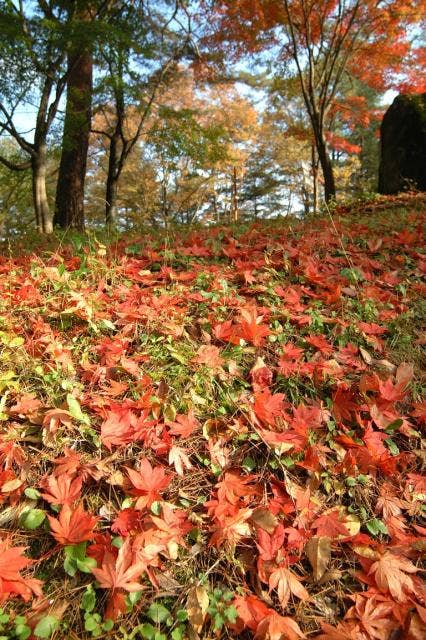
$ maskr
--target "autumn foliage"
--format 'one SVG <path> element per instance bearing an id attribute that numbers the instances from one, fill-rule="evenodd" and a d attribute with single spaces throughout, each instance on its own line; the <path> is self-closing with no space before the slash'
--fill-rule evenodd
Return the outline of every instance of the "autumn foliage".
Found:
<path id="1" fill-rule="evenodd" d="M 425 218 L 423 206 L 411 211 L 352 217 L 344 210 L 309 223 L 258 223 L 242 230 L 217 227 L 179 235 L 129 239 L 107 248 L 95 240 L 73 253 L 68 247 L 1 259 L 0 480 L 1 519 L 0 598 L 6 608 L 24 610 L 35 638 L 38 623 L 47 613 L 80 638 L 92 637 L 82 614 L 82 595 L 88 584 L 96 597 L 96 610 L 116 626 L 101 637 L 119 638 L 118 625 L 129 632 L 144 623 L 153 603 L 163 603 L 170 615 L 155 620 L 164 638 L 254 637 L 258 640 L 294 640 L 310 637 L 326 640 L 421 640 L 426 634 L 426 598 L 421 565 L 426 531 L 422 517 L 426 487 L 422 469 L 421 435 L 426 422 L 426 407 L 421 398 L 421 351 L 426 341 L 419 315 L 426 264 L 421 233 Z M 212 606 L 214 589 L 230 592 L 222 624 Z M 174 616 L 178 609 L 187 612 L 179 625 Z"/>

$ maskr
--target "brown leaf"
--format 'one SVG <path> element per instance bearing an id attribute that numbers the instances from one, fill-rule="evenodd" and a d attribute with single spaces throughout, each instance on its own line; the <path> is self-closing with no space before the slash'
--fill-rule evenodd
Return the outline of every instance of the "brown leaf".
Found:
<path id="1" fill-rule="evenodd" d="M 193 628 L 196 633 L 200 632 L 203 626 L 205 620 L 207 609 L 209 605 L 209 598 L 206 589 L 202 586 L 194 586 L 189 591 L 187 600 L 186 609 L 191 627 Z"/>
<path id="2" fill-rule="evenodd" d="M 265 509 L 257 509 L 252 513 L 251 519 L 255 525 L 259 527 L 271 535 L 273 533 L 278 523 L 277 519 L 269 510 Z"/>
<path id="3" fill-rule="evenodd" d="M 320 580 L 324 574 L 330 561 L 331 555 L 331 539 L 327 536 L 315 536 L 309 540 L 305 547 L 305 551 L 313 570 L 313 577 L 315 581 Z"/>

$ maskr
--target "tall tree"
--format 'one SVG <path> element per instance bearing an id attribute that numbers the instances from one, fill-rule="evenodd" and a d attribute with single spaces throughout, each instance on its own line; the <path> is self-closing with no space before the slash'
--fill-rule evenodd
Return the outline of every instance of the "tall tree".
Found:
<path id="1" fill-rule="evenodd" d="M 400 84 L 403 75 L 412 83 L 411 64 L 417 62 L 412 46 L 412 25 L 419 24 L 426 14 L 426 0 L 325 0 L 321 2 L 314 0 L 221 0 L 211 4 L 217 27 L 212 41 L 222 41 L 237 52 L 263 50 L 268 46 L 277 63 L 291 64 L 297 74 L 301 92 L 309 119 L 324 180 L 325 200 L 335 198 L 336 189 L 333 168 L 327 141 L 327 118 L 341 86 L 345 74 L 350 73 L 366 82 L 385 89 L 395 84 Z"/>
<path id="2" fill-rule="evenodd" d="M 66 84 L 68 72 L 64 69 L 65 49 L 64 44 L 67 38 L 68 16 L 62 7 L 56 2 L 44 2 L 40 0 L 32 5 L 31 10 L 25 10 L 24 2 L 0 1 L 0 21 L 3 26 L 0 46 L 2 62 L 0 84 L 0 132 L 13 138 L 24 154 L 18 162 L 0 153 L 0 162 L 9 169 L 15 171 L 22 171 L 30 168 L 32 173 L 32 183 L 33 203 L 37 228 L 41 232 L 49 234 L 52 230 L 52 221 L 46 189 L 46 178 L 48 151 L 48 136 L 57 113 L 62 95 Z M 33 132 L 22 132 L 14 121 L 17 109 L 32 109 L 36 103 L 36 120 Z"/>
<path id="3" fill-rule="evenodd" d="M 84 225 L 84 188 L 91 121 L 93 60 L 93 41 L 88 32 L 87 27 L 94 19 L 94 9 L 90 3 L 70 0 L 68 8 L 69 14 L 73 16 L 73 28 L 67 53 L 67 96 L 61 156 L 57 187 L 54 220 L 54 224 L 63 228 L 74 227 L 82 229 Z"/>
<path id="4" fill-rule="evenodd" d="M 117 218 L 117 197 L 119 180 L 129 156 L 142 135 L 146 124 L 159 93 L 174 76 L 173 72 L 178 60 L 190 51 L 190 15 L 182 2 L 174 0 L 165 0 L 162 4 L 146 1 L 127 3 L 112 22 L 111 38 L 100 45 L 99 64 L 105 71 L 98 89 L 99 96 L 96 110 L 99 116 L 94 131 L 108 139 L 108 167 L 105 196 L 106 225 L 115 225 Z M 103 119 L 103 127 L 99 127 Z"/>

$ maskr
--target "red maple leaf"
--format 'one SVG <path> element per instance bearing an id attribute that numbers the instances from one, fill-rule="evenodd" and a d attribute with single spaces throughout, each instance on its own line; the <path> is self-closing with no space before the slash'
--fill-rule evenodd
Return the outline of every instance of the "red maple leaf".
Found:
<path id="1" fill-rule="evenodd" d="M 263 315 L 258 316 L 256 310 L 257 309 L 242 309 L 240 313 L 241 317 L 238 325 L 237 326 L 238 336 L 247 342 L 251 342 L 255 346 L 262 346 L 265 337 L 271 334 L 271 333 L 267 325 L 263 324 L 262 325 Z"/>
<path id="2" fill-rule="evenodd" d="M 32 595 L 41 596 L 42 592 L 41 588 L 42 582 L 34 578 L 22 577 L 19 572 L 33 562 L 22 554 L 26 549 L 26 547 L 9 547 L 9 540 L 0 540 L 0 602 L 5 601 L 11 595 L 19 595 L 27 602 Z"/>
<path id="3" fill-rule="evenodd" d="M 281 393 L 273 394 L 266 388 L 261 392 L 255 394 L 254 401 L 254 410 L 256 417 L 264 423 L 270 425 L 274 425 L 276 417 L 280 416 L 284 408 L 284 394 Z"/>
<path id="4" fill-rule="evenodd" d="M 110 451 L 113 445 L 119 446 L 131 443 L 135 438 L 135 432 L 138 422 L 138 418 L 130 409 L 123 407 L 117 407 L 112 410 L 108 411 L 106 420 L 101 424 L 101 441 Z"/>
<path id="5" fill-rule="evenodd" d="M 136 531 L 140 531 L 142 527 L 141 512 L 135 509 L 131 508 L 127 508 L 120 511 L 114 520 L 111 526 L 111 531 L 118 534 L 122 536 L 127 536 L 131 533 Z"/>
<path id="6" fill-rule="evenodd" d="M 331 538 L 335 538 L 342 535 L 345 536 L 349 536 L 350 534 L 348 530 L 340 519 L 338 510 L 334 510 L 325 514 L 324 514 L 319 517 L 312 523 L 311 528 L 316 530 L 318 536 L 323 536 Z"/>
<path id="7" fill-rule="evenodd" d="M 189 410 L 188 415 L 180 414 L 176 414 L 176 421 L 167 423 L 170 427 L 170 434 L 184 438 L 189 437 L 200 425 L 197 419 L 196 419 L 192 410 Z"/>
<path id="8" fill-rule="evenodd" d="M 283 526 L 280 522 L 276 527 L 274 531 L 271 535 L 259 527 L 257 534 L 258 541 L 256 545 L 259 551 L 261 560 L 266 561 L 266 562 L 275 560 L 278 552 L 283 546 L 285 535 L 285 531 Z"/>
<path id="9" fill-rule="evenodd" d="M 135 504 L 135 508 L 139 510 L 146 508 L 150 508 L 153 502 L 161 500 L 160 492 L 167 488 L 171 480 L 170 476 L 166 474 L 164 468 L 161 466 L 152 467 L 148 460 L 145 458 L 140 461 L 140 472 L 126 467 L 129 479 L 133 487 L 130 494 L 138 497 Z"/>
<path id="10" fill-rule="evenodd" d="M 385 551 L 371 566 L 368 574 L 373 575 L 378 588 L 384 593 L 389 592 L 395 600 L 402 602 L 406 601 L 408 594 L 414 594 L 416 590 L 414 581 L 410 574 L 414 574 L 419 570 L 411 562 L 402 556 L 390 551 Z"/>
<path id="11" fill-rule="evenodd" d="M 43 498 L 43 499 L 52 504 L 60 505 L 71 504 L 79 499 L 82 486 L 82 478 L 80 477 L 75 478 L 67 473 L 56 476 L 49 476 L 42 486 L 49 492 L 40 494 Z"/>
<path id="12" fill-rule="evenodd" d="M 116 557 L 108 551 L 105 554 L 100 568 L 93 568 L 92 572 L 95 576 L 101 588 L 116 590 L 124 590 L 130 592 L 140 591 L 143 587 L 136 579 L 140 577 L 144 570 L 145 566 L 144 562 L 135 562 L 132 547 L 132 542 L 130 538 L 126 538 Z"/>
<path id="13" fill-rule="evenodd" d="M 274 611 L 260 622 L 256 630 L 256 639 L 261 640 L 297 640 L 306 638 L 296 621 L 289 617 L 281 616 Z"/>
<path id="14" fill-rule="evenodd" d="M 243 628 L 248 628 L 253 631 L 257 629 L 259 624 L 272 610 L 266 606 L 264 602 L 254 595 L 239 596 L 241 595 L 235 597 L 233 604 L 237 610 L 239 622 L 241 621 Z"/>
<path id="15" fill-rule="evenodd" d="M 241 498 L 259 493 L 257 487 L 246 486 L 256 478 L 252 475 L 241 476 L 238 472 L 230 472 L 225 473 L 222 479 L 217 483 L 218 493 L 218 498 L 220 502 L 226 501 L 232 504 L 237 504 Z"/>
<path id="16" fill-rule="evenodd" d="M 81 505 L 72 508 L 66 503 L 62 508 L 58 519 L 48 516 L 49 521 L 53 536 L 59 544 L 65 545 L 72 545 L 93 539 L 94 534 L 93 530 L 99 518 L 86 513 Z"/>

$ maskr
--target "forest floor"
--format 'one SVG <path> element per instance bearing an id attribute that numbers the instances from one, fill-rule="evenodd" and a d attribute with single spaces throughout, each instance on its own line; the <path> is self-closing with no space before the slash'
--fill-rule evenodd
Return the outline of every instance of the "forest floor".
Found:
<path id="1" fill-rule="evenodd" d="M 221 638 L 367 640 L 420 640 L 426 638 L 426 607 L 421 559 L 426 547 L 424 453 L 421 434 L 426 422 L 425 381 L 421 366 L 426 341 L 424 228 L 426 200 L 381 200 L 307 221 L 285 220 L 120 240 L 107 247 L 91 237 L 0 259 L 0 504 L 0 639 L 26 638 L 189 640 Z"/>

